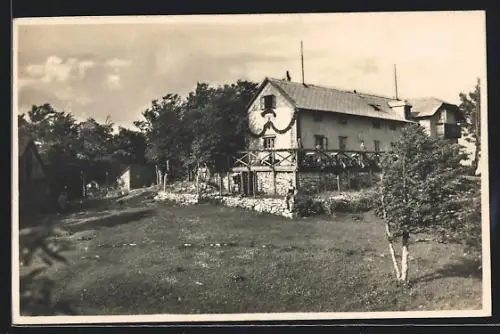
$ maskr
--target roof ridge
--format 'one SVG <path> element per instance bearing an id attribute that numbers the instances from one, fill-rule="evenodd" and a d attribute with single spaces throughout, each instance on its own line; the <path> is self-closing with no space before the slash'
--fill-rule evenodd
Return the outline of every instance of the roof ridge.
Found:
<path id="1" fill-rule="evenodd" d="M 307 87 L 311 87 L 328 90 L 335 90 L 341 92 L 353 94 L 360 95 L 382 98 L 390 100 L 396 100 L 398 99 L 392 97 L 371 93 L 362 92 L 355 90 L 349 90 L 345 88 L 334 87 L 332 86 L 320 85 L 308 83 L 304 83 Z M 278 81 L 286 83 L 290 83 L 298 85 L 302 85 L 302 83 L 298 82 L 284 80 L 271 77 L 266 77 L 270 80 Z"/>

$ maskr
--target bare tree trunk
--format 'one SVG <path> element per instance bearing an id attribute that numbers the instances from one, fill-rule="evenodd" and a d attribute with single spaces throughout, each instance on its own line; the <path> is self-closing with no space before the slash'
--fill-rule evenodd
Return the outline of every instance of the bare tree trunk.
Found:
<path id="1" fill-rule="evenodd" d="M 475 136 L 475 155 L 473 163 L 473 171 L 477 176 L 479 171 L 478 171 L 480 155 L 481 147 L 481 95 L 480 84 L 480 80 L 478 77 L 477 82 L 478 91 L 479 95 L 476 103 L 475 118 L 475 130 L 474 128 Z"/>
<path id="2" fill-rule="evenodd" d="M 219 195 L 222 196 L 223 190 L 223 181 L 222 177 L 223 179 L 222 173 L 218 173 L 219 189 Z"/>
<path id="3" fill-rule="evenodd" d="M 401 276 L 394 249 L 392 241 L 392 237 L 387 220 L 387 213 L 385 207 L 385 197 L 383 191 L 383 190 L 380 186 L 381 199 L 381 203 L 382 207 L 383 217 L 385 224 L 386 235 L 389 245 L 389 249 L 393 263 L 394 268 L 396 276 L 396 279 L 399 280 Z M 382 182 L 384 177 L 384 176 L 382 173 L 381 180 Z"/>
<path id="4" fill-rule="evenodd" d="M 478 142 L 480 139 L 476 137 L 475 142 L 475 148 L 474 159 L 472 162 L 472 171 L 473 175 L 478 175 L 480 172 L 479 168 L 478 170 L 479 165 L 480 153 L 480 146 Z"/>
<path id="5" fill-rule="evenodd" d="M 200 165 L 198 162 L 197 166 L 196 175 L 196 189 L 198 197 L 200 195 L 199 178 L 199 173 Z"/>
<path id="6" fill-rule="evenodd" d="M 395 272 L 396 276 L 396 279 L 400 280 L 401 275 L 395 254 L 394 248 L 393 246 L 391 233 L 390 233 L 388 224 L 386 222 L 385 225 L 386 233 L 389 244 L 389 249 L 391 256 Z"/>
<path id="7" fill-rule="evenodd" d="M 400 281 L 404 283 L 408 283 L 408 268 L 409 246 L 409 233 L 406 231 L 403 232 L 402 241 L 402 250 L 401 271 L 401 276 Z"/>
<path id="8" fill-rule="evenodd" d="M 157 182 L 158 187 L 161 183 L 160 172 L 157 164 L 155 164 L 155 167 Z"/>

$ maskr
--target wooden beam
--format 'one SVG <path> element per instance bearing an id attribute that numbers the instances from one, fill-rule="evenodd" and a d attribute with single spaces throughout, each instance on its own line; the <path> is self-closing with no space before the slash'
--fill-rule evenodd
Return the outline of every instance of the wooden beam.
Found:
<path id="1" fill-rule="evenodd" d="M 275 153 L 276 152 L 272 151 L 271 156 L 271 164 L 272 172 L 273 190 L 273 194 L 275 195 L 277 194 L 276 183 L 276 179 L 275 162 Z"/>
<path id="2" fill-rule="evenodd" d="M 240 194 L 243 194 L 243 183 L 244 185 L 243 176 L 243 172 L 240 172 Z"/>
<path id="3" fill-rule="evenodd" d="M 256 173 L 253 173 L 252 176 L 252 192 L 254 199 L 256 196 Z"/>
<path id="4" fill-rule="evenodd" d="M 247 173 L 247 192 L 249 196 L 250 194 L 250 189 L 251 183 L 250 172 L 251 174 L 250 169 Z"/>

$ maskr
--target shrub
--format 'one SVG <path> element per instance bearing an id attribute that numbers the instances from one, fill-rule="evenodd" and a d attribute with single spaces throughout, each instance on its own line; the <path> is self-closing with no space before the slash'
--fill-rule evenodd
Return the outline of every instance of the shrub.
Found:
<path id="1" fill-rule="evenodd" d="M 330 202 L 330 211 L 331 213 L 338 212 L 348 212 L 349 210 L 349 202 L 343 199 L 331 199 Z"/>
<path id="2" fill-rule="evenodd" d="M 297 198 L 295 205 L 295 210 L 299 216 L 303 216 L 304 217 L 318 215 L 325 213 L 324 207 L 320 201 L 314 200 L 313 199 L 309 197 L 302 196 Z"/>

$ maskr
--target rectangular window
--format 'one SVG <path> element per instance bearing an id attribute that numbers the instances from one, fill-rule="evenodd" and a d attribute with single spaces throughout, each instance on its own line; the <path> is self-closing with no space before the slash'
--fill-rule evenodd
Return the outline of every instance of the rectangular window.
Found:
<path id="1" fill-rule="evenodd" d="M 344 125 L 347 124 L 347 117 L 342 117 L 344 116 L 340 117 L 339 116 L 338 121 L 339 123 Z"/>
<path id="2" fill-rule="evenodd" d="M 265 137 L 263 139 L 263 145 L 264 149 L 273 149 L 275 146 L 275 136 Z"/>
<path id="3" fill-rule="evenodd" d="M 439 115 L 438 123 L 445 123 L 446 119 L 446 110 L 445 112 L 444 110 L 440 112 Z"/>
<path id="4" fill-rule="evenodd" d="M 380 121 L 373 121 L 373 127 L 378 129 L 381 128 L 381 124 Z"/>
<path id="5" fill-rule="evenodd" d="M 339 136 L 339 150 L 344 151 L 346 150 L 347 144 L 347 138 L 349 137 L 343 136 Z"/>
<path id="6" fill-rule="evenodd" d="M 322 115 L 318 113 L 317 113 L 313 115 L 313 118 L 314 122 L 322 122 L 323 118 L 323 115 Z"/>
<path id="7" fill-rule="evenodd" d="M 276 107 L 276 96 L 274 95 L 267 95 L 262 97 L 261 98 L 261 109 L 265 110 L 270 109 L 275 109 Z"/>
<path id="8" fill-rule="evenodd" d="M 327 150 L 328 145 L 327 144 L 327 139 L 325 136 L 321 135 L 315 135 L 315 149 Z"/>
<path id="9" fill-rule="evenodd" d="M 374 146 L 375 152 L 380 152 L 380 141 L 378 140 L 374 140 Z"/>
<path id="10" fill-rule="evenodd" d="M 389 125 L 389 128 L 392 130 L 396 130 L 397 128 L 396 123 L 391 122 Z"/>

